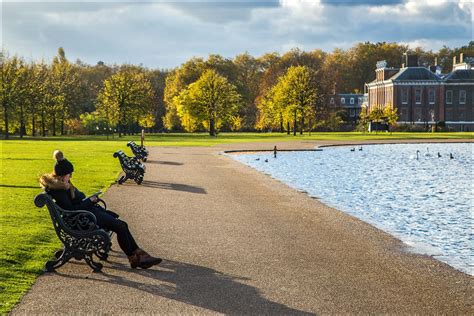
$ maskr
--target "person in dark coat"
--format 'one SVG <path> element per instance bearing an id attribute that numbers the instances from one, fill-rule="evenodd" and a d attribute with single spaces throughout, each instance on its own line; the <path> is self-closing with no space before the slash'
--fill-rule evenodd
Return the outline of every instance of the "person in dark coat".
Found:
<path id="1" fill-rule="evenodd" d="M 96 203 L 99 201 L 97 196 L 86 198 L 85 194 L 74 187 L 70 180 L 74 169 L 72 163 L 65 159 L 61 151 L 57 150 L 52 154 L 56 162 L 53 173 L 42 175 L 39 180 L 41 187 L 56 201 L 57 205 L 66 210 L 84 210 L 89 211 L 95 215 L 99 227 L 112 231 L 116 233 L 119 246 L 128 257 L 131 267 L 135 268 L 139 267 L 145 269 L 149 268 L 160 263 L 162 259 L 151 256 L 145 251 L 139 248 L 130 231 L 126 222 L 118 218 L 117 214 L 111 211 L 106 210 Z"/>

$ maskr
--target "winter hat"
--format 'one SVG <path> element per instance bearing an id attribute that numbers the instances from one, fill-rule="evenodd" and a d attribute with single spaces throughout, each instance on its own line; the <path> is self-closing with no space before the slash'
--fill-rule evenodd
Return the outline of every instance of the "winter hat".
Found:
<path id="1" fill-rule="evenodd" d="M 54 167 L 54 171 L 57 176 L 63 176 L 72 173 L 74 170 L 73 165 L 68 160 L 64 158 L 64 156 L 62 152 L 58 150 L 55 150 L 53 154 L 53 158 L 57 161 Z"/>

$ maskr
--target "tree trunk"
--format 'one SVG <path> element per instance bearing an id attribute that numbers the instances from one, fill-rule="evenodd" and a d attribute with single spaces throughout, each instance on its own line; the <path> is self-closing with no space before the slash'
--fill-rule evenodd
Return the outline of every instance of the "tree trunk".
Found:
<path id="1" fill-rule="evenodd" d="M 24 115 L 23 106 L 24 105 L 20 106 L 20 138 L 23 138 L 23 136 L 25 133 L 26 131 L 25 124 L 24 120 L 25 122 Z"/>
<path id="2" fill-rule="evenodd" d="M 41 114 L 42 119 L 41 120 L 42 136 L 45 137 L 46 135 L 46 129 L 45 118 L 45 114 L 44 109 Z"/>
<path id="3" fill-rule="evenodd" d="M 8 139 L 9 137 L 8 117 L 8 107 L 6 102 L 3 102 L 4 113 L 5 131 L 5 139 Z"/>
<path id="4" fill-rule="evenodd" d="M 36 136 L 35 125 L 35 112 L 32 112 L 32 135 L 33 137 Z"/>
<path id="5" fill-rule="evenodd" d="M 302 115 L 300 125 L 300 135 L 304 134 L 303 133 L 304 121 L 304 113 L 302 113 Z"/>
<path id="6" fill-rule="evenodd" d="M 64 121 L 65 117 L 64 116 L 64 111 L 63 113 L 61 123 L 61 135 L 64 135 L 65 131 L 64 130 Z"/>
<path id="7" fill-rule="evenodd" d="M 287 125 L 287 135 L 290 135 L 290 123 L 288 120 Z"/>
<path id="8" fill-rule="evenodd" d="M 53 113 L 52 129 L 52 135 L 55 136 L 56 136 L 56 115 L 57 114 Z"/>
<path id="9" fill-rule="evenodd" d="M 295 109 L 294 114 L 294 120 L 293 124 L 294 122 L 293 126 L 294 124 L 293 129 L 293 136 L 296 136 L 297 124 L 297 112 Z"/>
<path id="10" fill-rule="evenodd" d="M 209 130 L 210 136 L 216 136 L 215 123 L 215 119 L 212 115 L 209 121 Z"/>

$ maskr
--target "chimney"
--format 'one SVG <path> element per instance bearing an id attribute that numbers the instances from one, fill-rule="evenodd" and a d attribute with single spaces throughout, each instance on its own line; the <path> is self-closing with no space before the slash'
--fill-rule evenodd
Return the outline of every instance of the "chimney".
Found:
<path id="1" fill-rule="evenodd" d="M 436 56 L 435 59 L 434 65 L 437 66 L 438 66 L 438 60 Z"/>
<path id="2" fill-rule="evenodd" d="M 453 59 L 453 66 L 456 65 L 456 56 L 454 56 Z"/>
<path id="3" fill-rule="evenodd" d="M 462 65 L 463 61 L 463 53 L 460 53 L 460 62 Z"/>
<path id="4" fill-rule="evenodd" d="M 414 54 L 406 54 L 406 66 L 409 67 L 418 67 L 418 55 Z"/>

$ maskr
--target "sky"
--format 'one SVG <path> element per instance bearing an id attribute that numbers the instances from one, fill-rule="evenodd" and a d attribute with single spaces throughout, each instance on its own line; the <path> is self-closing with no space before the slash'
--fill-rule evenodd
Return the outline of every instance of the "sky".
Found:
<path id="1" fill-rule="evenodd" d="M 164 69 L 176 67 L 194 56 L 206 57 L 210 54 L 219 54 L 230 59 L 245 52 L 257 57 L 269 52 L 283 53 L 293 48 L 309 51 L 319 49 L 329 52 L 336 48 L 348 49 L 358 42 L 394 42 L 436 50 L 445 45 L 452 48 L 466 45 L 473 40 L 474 22 L 474 1 L 470 0 L 231 0 L 130 1 L 114 0 L 92 1 L 3 0 L 1 8 L 2 17 L 0 42 L 9 55 L 17 54 L 28 60 L 51 59 L 56 55 L 58 47 L 63 47 L 69 60 L 79 59 L 94 66 L 100 60 L 108 64 L 121 63 L 141 64 L 149 68 Z"/>

